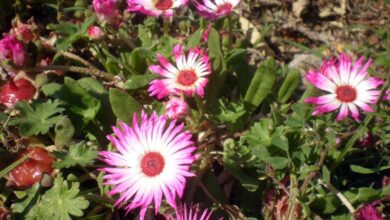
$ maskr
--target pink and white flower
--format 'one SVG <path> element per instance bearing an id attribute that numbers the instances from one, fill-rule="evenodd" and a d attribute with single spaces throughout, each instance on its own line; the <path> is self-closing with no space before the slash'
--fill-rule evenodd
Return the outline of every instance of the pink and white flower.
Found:
<path id="1" fill-rule="evenodd" d="M 103 161 L 113 167 L 108 167 L 101 169 L 107 173 L 104 177 L 106 184 L 115 186 L 109 193 L 110 195 L 117 194 L 121 194 L 118 200 L 116 201 L 115 206 L 124 206 L 127 211 L 139 207 L 141 208 L 140 217 L 144 220 L 145 213 L 149 205 L 154 204 L 156 214 L 160 207 L 163 197 L 165 197 L 169 206 L 176 207 L 175 201 L 176 197 L 182 197 L 187 177 L 195 176 L 189 169 L 195 159 L 193 153 L 196 149 L 191 140 L 192 136 L 188 131 L 183 130 L 184 124 L 177 125 L 176 121 L 167 122 L 167 116 L 158 116 L 155 112 L 149 117 L 142 111 L 140 122 L 139 124 L 136 112 L 133 117 L 133 122 L 131 127 L 124 123 L 120 123 L 120 128 L 113 127 L 114 134 L 107 137 L 119 152 L 114 152 L 104 151 L 100 153 Z M 128 201 L 129 205 L 125 205 Z"/>
<path id="2" fill-rule="evenodd" d="M 172 215 L 166 216 L 164 217 L 168 220 L 207 220 L 211 219 L 212 211 L 210 211 L 206 209 L 202 212 L 197 205 L 192 208 L 187 208 L 187 206 L 186 204 L 182 205 L 182 203 L 180 206 L 175 208 L 175 217 Z"/>
<path id="3" fill-rule="evenodd" d="M 175 97 L 173 97 L 167 102 L 166 107 L 166 113 L 169 118 L 174 119 L 178 119 L 182 118 L 187 114 L 189 107 L 187 103 L 181 98 Z"/>
<path id="4" fill-rule="evenodd" d="M 87 30 L 87 34 L 90 39 L 97 40 L 101 39 L 104 35 L 104 34 L 103 30 L 100 27 L 92 25 L 90 26 L 89 26 Z"/>
<path id="5" fill-rule="evenodd" d="M 98 17 L 100 21 L 106 21 L 110 23 L 114 20 L 115 17 L 119 15 L 118 8 L 117 10 L 116 3 L 118 1 L 114 0 L 93 0 L 93 6 L 94 10 Z"/>
<path id="6" fill-rule="evenodd" d="M 26 52 L 23 46 L 23 45 L 15 36 L 11 35 L 7 35 L 2 39 L 0 41 L 0 60 L 4 62 L 12 61 L 13 65 L 19 66 L 23 66 L 25 64 L 26 58 Z"/>
<path id="7" fill-rule="evenodd" d="M 240 2 L 240 0 L 193 0 L 193 2 L 197 9 L 200 15 L 205 17 L 209 19 L 215 19 L 231 14 L 233 10 Z"/>
<path id="8" fill-rule="evenodd" d="M 203 98 L 204 94 L 204 88 L 208 82 L 207 75 L 211 74 L 211 67 L 208 56 L 199 48 L 191 48 L 189 51 L 188 56 L 185 55 L 184 48 L 179 45 L 176 45 L 173 51 L 176 63 L 176 66 L 173 65 L 159 53 L 157 56 L 161 65 L 153 65 L 149 66 L 149 70 L 166 78 L 162 79 L 157 79 L 152 81 L 148 90 L 151 96 L 156 95 L 158 99 L 174 94 L 179 95 L 183 92 L 186 96 L 193 96 L 195 93 Z"/>
<path id="9" fill-rule="evenodd" d="M 353 65 L 352 57 L 345 54 L 341 54 L 337 62 L 333 62 L 325 61 L 325 65 L 322 65 L 320 71 L 309 71 L 306 76 L 307 80 L 316 87 L 329 93 L 329 94 L 318 97 L 311 97 L 305 100 L 305 102 L 318 105 L 314 109 L 313 115 L 316 115 L 325 113 L 340 109 L 337 119 L 338 121 L 343 119 L 348 116 L 350 111 L 355 120 L 359 120 L 359 111 L 357 107 L 366 112 L 374 112 L 370 105 L 376 102 L 381 91 L 375 89 L 383 83 L 383 80 L 373 77 L 369 77 L 367 70 L 372 62 L 370 58 L 363 66 L 364 57 L 360 57 Z"/>
<path id="10" fill-rule="evenodd" d="M 155 17 L 162 15 L 165 17 L 171 17 L 173 14 L 174 9 L 175 9 L 188 4 L 188 0 L 127 0 L 128 6 L 128 11 L 133 12 L 137 11 L 150 16 L 157 16 Z"/>

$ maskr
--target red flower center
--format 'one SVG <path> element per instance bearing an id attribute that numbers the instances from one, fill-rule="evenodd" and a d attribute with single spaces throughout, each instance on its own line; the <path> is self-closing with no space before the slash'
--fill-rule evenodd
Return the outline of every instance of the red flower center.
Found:
<path id="1" fill-rule="evenodd" d="M 156 152 L 147 152 L 143 157 L 141 163 L 141 168 L 144 174 L 150 177 L 153 177 L 159 174 L 163 171 L 165 164 L 165 163 L 164 159 L 160 153 Z"/>
<path id="2" fill-rule="evenodd" d="M 233 7 L 231 3 L 225 3 L 219 6 L 218 7 L 216 11 L 219 14 L 227 14 L 231 12 Z"/>
<path id="3" fill-rule="evenodd" d="M 166 10 L 171 8 L 173 4 L 173 1 L 171 0 L 158 0 L 156 1 L 155 2 L 155 7 L 160 10 Z"/>
<path id="4" fill-rule="evenodd" d="M 194 84 L 196 82 L 198 78 L 194 70 L 190 69 L 191 70 L 184 70 L 180 71 L 178 76 L 177 81 L 178 83 L 184 86 L 190 86 Z"/>
<path id="5" fill-rule="evenodd" d="M 343 102 L 352 102 L 356 99 L 357 95 L 357 93 L 356 89 L 348 85 L 344 85 L 346 86 L 341 86 L 337 87 L 336 91 L 337 99 Z"/>

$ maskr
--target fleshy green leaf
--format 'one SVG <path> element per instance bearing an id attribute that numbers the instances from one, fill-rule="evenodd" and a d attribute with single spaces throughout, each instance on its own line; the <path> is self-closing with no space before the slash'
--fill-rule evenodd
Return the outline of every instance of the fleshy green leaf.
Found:
<path id="1" fill-rule="evenodd" d="M 275 83 L 278 69 L 278 65 L 276 63 L 273 59 L 269 59 L 260 65 L 252 80 L 244 99 L 249 106 L 249 108 L 253 110 L 257 108 L 262 102 L 268 94 L 270 94 L 273 87 Z"/>
<path id="2" fill-rule="evenodd" d="M 154 74 L 145 74 L 143 75 L 136 75 L 132 76 L 125 82 L 124 87 L 129 90 L 135 90 L 140 89 L 148 85 L 151 80 L 158 78 L 158 76 Z"/>
<path id="3" fill-rule="evenodd" d="M 119 90 L 120 89 L 111 88 L 109 91 L 109 97 L 112 109 L 114 113 L 118 118 L 119 119 L 127 123 L 131 123 L 132 119 L 133 113 L 138 112 L 141 110 L 141 106 L 139 102 L 129 94 L 126 93 Z"/>

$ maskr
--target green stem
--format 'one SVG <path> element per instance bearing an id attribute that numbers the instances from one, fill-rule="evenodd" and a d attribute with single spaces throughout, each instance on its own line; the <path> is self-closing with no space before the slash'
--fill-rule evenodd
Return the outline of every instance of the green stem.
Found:
<path id="1" fill-rule="evenodd" d="M 163 18 L 163 30 L 164 36 L 169 36 L 170 27 L 170 23 L 171 23 L 169 19 L 170 18 Z"/>
<path id="2" fill-rule="evenodd" d="M 230 51 L 233 47 L 233 24 L 231 15 L 230 13 L 227 17 L 228 21 L 229 34 L 228 39 L 228 48 Z"/>
<path id="3" fill-rule="evenodd" d="M 343 204 L 344 205 L 346 206 L 349 211 L 352 215 L 354 214 L 356 210 L 345 196 L 339 191 L 330 183 L 326 183 L 321 179 L 319 179 L 319 183 L 326 188 L 327 188 L 338 197 Z"/>

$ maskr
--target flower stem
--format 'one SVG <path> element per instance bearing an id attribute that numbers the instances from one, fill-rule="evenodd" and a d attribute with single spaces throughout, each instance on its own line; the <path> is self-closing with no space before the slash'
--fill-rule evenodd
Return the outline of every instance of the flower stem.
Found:
<path id="1" fill-rule="evenodd" d="M 233 26 L 232 17 L 230 13 L 227 17 L 228 21 L 228 28 L 229 32 L 228 41 L 228 48 L 230 51 L 233 47 Z"/>
<path id="2" fill-rule="evenodd" d="M 163 30 L 164 36 L 169 36 L 170 27 L 170 23 L 171 23 L 169 19 L 170 18 L 163 18 Z"/>
<path id="3" fill-rule="evenodd" d="M 319 183 L 326 188 L 327 188 L 339 198 L 340 200 L 347 208 L 352 215 L 354 214 L 356 210 L 353 206 L 343 194 L 339 191 L 330 183 L 326 183 L 321 179 L 319 179 Z"/>

